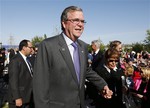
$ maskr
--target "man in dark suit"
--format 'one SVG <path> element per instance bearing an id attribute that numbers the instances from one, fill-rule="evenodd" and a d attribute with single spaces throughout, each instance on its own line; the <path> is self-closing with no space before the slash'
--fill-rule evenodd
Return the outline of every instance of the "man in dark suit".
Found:
<path id="1" fill-rule="evenodd" d="M 32 108 L 30 107 L 32 96 L 32 69 L 26 60 L 27 56 L 31 54 L 32 48 L 32 43 L 28 40 L 22 40 L 19 45 L 19 53 L 17 54 L 11 59 L 8 70 L 9 76 L 9 87 L 8 91 L 9 101 L 9 108 Z"/>
<path id="2" fill-rule="evenodd" d="M 100 52 L 100 44 L 99 40 L 95 40 L 91 42 L 93 44 L 91 44 L 93 52 L 93 57 L 92 64 L 91 65 L 93 70 L 95 71 L 95 67 L 96 68 L 99 66 L 103 59 L 103 54 L 101 50 Z"/>
<path id="3" fill-rule="evenodd" d="M 89 68 L 90 69 L 87 69 L 88 61 L 87 57 L 88 53 L 87 46 L 84 42 L 78 39 L 81 35 L 83 31 L 85 22 L 82 10 L 81 8 L 75 6 L 71 6 L 66 8 L 63 12 L 61 16 L 61 22 L 62 30 L 63 32 L 59 35 L 49 38 L 45 39 L 44 41 L 39 44 L 37 56 L 35 62 L 34 68 L 33 87 L 34 100 L 35 104 L 35 108 L 84 108 L 84 90 L 85 78 L 94 83 L 94 84 L 100 92 L 103 91 L 102 95 L 103 94 L 105 98 L 111 98 L 112 92 L 108 87 L 104 80 L 102 78 Z M 73 52 L 77 50 L 78 50 L 79 58 L 78 57 L 79 63 L 74 64 L 74 63 L 77 59 L 74 60 L 74 56 Z M 79 66 L 80 70 L 76 71 L 76 69 L 74 65 L 76 65 L 79 64 Z M 78 46 L 72 46 L 73 43 L 77 45 Z"/>
<path id="4" fill-rule="evenodd" d="M 94 71 L 96 70 L 94 69 L 101 65 L 103 58 L 103 54 L 101 50 L 100 52 L 100 41 L 98 40 L 93 40 L 91 43 L 91 48 L 92 46 L 93 55 L 92 53 L 93 58 L 91 66 Z M 86 90 L 87 94 L 89 97 L 89 98 L 93 100 L 90 104 L 93 106 L 95 105 L 97 96 L 98 96 L 96 87 L 93 85 L 93 83 L 87 81 L 86 83 L 87 87 Z"/>

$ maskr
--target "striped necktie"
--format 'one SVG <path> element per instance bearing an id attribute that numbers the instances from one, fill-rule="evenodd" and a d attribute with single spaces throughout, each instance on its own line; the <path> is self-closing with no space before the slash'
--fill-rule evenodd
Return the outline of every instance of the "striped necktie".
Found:
<path id="1" fill-rule="evenodd" d="M 30 69 L 29 68 L 31 76 L 33 77 L 33 71 L 32 66 L 28 58 L 26 58 L 26 60 L 28 64 Z"/>

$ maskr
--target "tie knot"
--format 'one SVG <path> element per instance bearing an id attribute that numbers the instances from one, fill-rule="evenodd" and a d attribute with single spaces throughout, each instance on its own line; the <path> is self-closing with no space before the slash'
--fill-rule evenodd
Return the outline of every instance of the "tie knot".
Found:
<path id="1" fill-rule="evenodd" d="M 71 45 L 75 48 L 77 48 L 77 45 L 74 41 Z"/>
<path id="2" fill-rule="evenodd" d="M 31 65 L 29 58 L 26 58 L 27 63 L 30 65 Z"/>
<path id="3" fill-rule="evenodd" d="M 29 62 L 28 56 L 26 59 L 27 62 Z"/>
<path id="4" fill-rule="evenodd" d="M 76 43 L 74 41 L 71 45 L 75 48 L 77 48 L 78 47 Z"/>

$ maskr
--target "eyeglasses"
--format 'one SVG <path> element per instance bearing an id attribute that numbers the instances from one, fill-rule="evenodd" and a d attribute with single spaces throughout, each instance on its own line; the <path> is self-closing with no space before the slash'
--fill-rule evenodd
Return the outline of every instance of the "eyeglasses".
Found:
<path id="1" fill-rule="evenodd" d="M 108 62 L 118 62 L 118 60 L 108 60 Z"/>
<path id="2" fill-rule="evenodd" d="M 32 47 L 26 46 L 31 49 L 34 47 Z"/>
<path id="3" fill-rule="evenodd" d="M 81 22 L 83 24 L 87 23 L 86 22 L 85 20 L 75 19 L 68 19 L 65 21 L 69 21 L 73 23 L 74 24 L 79 24 Z"/>

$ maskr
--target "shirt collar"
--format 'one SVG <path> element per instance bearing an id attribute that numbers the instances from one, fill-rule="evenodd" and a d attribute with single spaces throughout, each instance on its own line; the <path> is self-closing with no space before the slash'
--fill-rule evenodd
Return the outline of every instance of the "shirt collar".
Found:
<path id="1" fill-rule="evenodd" d="M 117 67 L 116 67 L 112 70 L 117 71 Z"/>
<path id="2" fill-rule="evenodd" d="M 109 73 L 110 73 L 111 70 L 104 64 L 104 66 Z"/>
<path id="3" fill-rule="evenodd" d="M 19 52 L 25 61 L 26 61 L 26 59 L 27 57 L 20 52 L 22 51 L 19 51 Z"/>
<path id="4" fill-rule="evenodd" d="M 95 52 L 96 55 L 99 51 L 99 50 L 98 48 Z"/>
<path id="5" fill-rule="evenodd" d="M 109 73 L 110 73 L 111 70 L 104 64 L 104 66 Z M 117 67 L 116 66 L 113 70 L 116 72 L 117 71 Z"/>
<path id="6" fill-rule="evenodd" d="M 62 33 L 67 45 L 68 46 L 72 44 L 74 42 L 69 38 L 63 33 Z"/>

